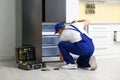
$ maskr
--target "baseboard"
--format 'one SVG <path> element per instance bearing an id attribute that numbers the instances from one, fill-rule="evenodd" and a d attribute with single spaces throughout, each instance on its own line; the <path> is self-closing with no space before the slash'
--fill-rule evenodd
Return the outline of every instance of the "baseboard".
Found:
<path id="1" fill-rule="evenodd" d="M 0 60 L 16 60 L 15 55 L 11 55 L 9 56 L 0 56 Z"/>

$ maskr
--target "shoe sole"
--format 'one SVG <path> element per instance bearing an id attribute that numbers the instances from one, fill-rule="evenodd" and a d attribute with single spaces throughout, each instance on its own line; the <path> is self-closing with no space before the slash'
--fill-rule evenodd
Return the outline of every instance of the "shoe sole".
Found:
<path id="1" fill-rule="evenodd" d="M 72 70 L 77 69 L 77 67 L 67 68 L 61 67 L 61 69 L 65 69 Z"/>
<path id="2" fill-rule="evenodd" d="M 61 67 L 61 69 L 64 69 L 73 70 L 78 68 L 65 68 Z"/>
<path id="3" fill-rule="evenodd" d="M 97 65 L 95 56 L 91 56 L 89 64 L 90 64 L 90 70 L 93 71 L 97 69 Z"/>

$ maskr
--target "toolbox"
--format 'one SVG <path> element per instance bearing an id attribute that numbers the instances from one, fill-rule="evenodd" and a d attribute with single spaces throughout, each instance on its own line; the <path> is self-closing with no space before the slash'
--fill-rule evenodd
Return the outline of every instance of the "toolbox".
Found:
<path id="1" fill-rule="evenodd" d="M 46 67 L 45 63 L 43 63 L 39 61 L 36 60 L 35 49 L 35 47 L 33 46 L 25 46 L 17 48 L 16 49 L 16 63 L 18 64 L 18 68 L 26 70 L 30 70 L 44 68 Z"/>

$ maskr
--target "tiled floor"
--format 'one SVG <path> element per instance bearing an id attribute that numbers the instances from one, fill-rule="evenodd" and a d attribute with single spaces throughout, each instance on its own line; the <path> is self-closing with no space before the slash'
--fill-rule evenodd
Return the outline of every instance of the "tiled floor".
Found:
<path id="1" fill-rule="evenodd" d="M 83 69 L 79 69 L 81 68 L 74 70 L 63 70 L 65 69 L 56 70 L 52 69 L 59 66 L 62 64 L 64 63 L 53 62 L 55 63 L 47 63 L 47 67 L 51 70 L 49 71 L 41 71 L 41 69 L 27 71 L 19 69 L 18 69 L 16 64 L 15 61 L 0 61 L 0 80 L 120 80 L 120 56 L 109 56 L 105 57 L 101 56 L 103 57 L 96 57 L 97 61 L 98 67 L 96 71 L 91 71 Z"/>

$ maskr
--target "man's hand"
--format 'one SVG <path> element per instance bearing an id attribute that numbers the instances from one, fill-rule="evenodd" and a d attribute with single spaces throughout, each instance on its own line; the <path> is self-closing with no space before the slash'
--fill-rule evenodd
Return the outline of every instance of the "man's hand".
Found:
<path id="1" fill-rule="evenodd" d="M 86 20 L 75 20 L 73 21 L 72 22 L 72 23 L 81 22 L 83 22 L 85 26 L 89 25 L 90 21 Z"/>
<path id="2" fill-rule="evenodd" d="M 72 21 L 72 23 L 79 22 L 84 22 L 86 20 L 76 20 Z"/>
<path id="3" fill-rule="evenodd" d="M 90 23 L 90 21 L 86 20 L 84 22 L 85 27 L 86 25 L 87 27 Z"/>
<path id="4" fill-rule="evenodd" d="M 64 61 L 62 54 L 60 52 L 60 61 L 64 62 L 62 61 Z"/>

